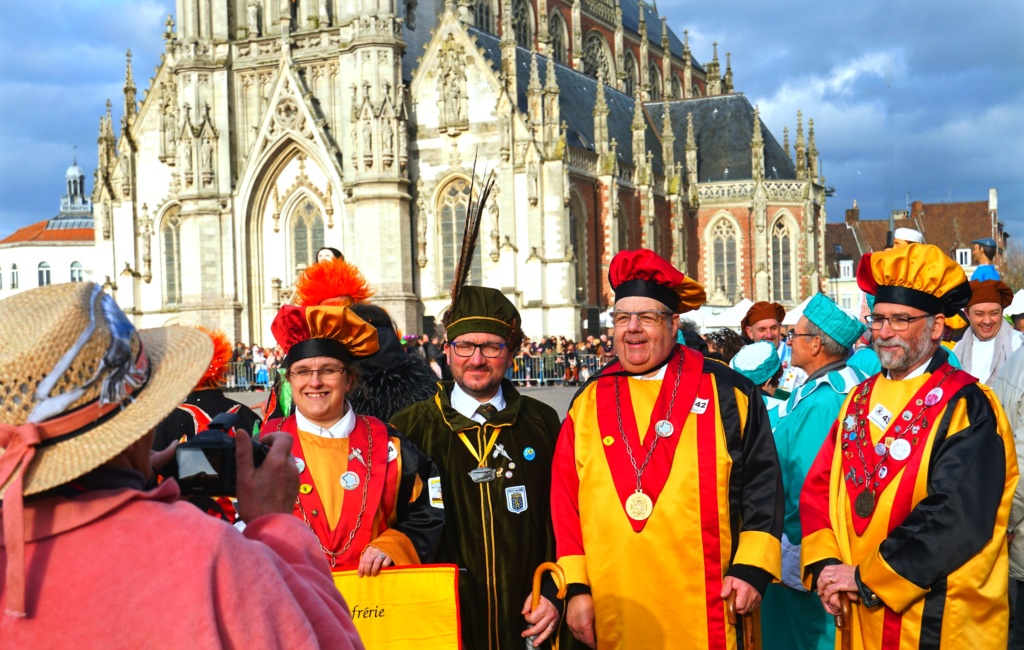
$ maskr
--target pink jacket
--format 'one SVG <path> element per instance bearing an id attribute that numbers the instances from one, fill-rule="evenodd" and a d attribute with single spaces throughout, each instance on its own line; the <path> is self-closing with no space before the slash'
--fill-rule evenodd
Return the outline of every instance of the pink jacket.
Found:
<path id="1" fill-rule="evenodd" d="M 0 614 L 0 646 L 16 648 L 220 648 L 330 648 L 363 650 L 362 644 L 313 534 L 291 514 L 266 515 L 255 520 L 241 533 L 224 522 L 205 515 L 193 505 L 177 501 L 178 485 L 170 480 L 149 493 L 126 489 L 89 492 L 73 499 L 56 497 L 26 504 L 26 602 L 29 618 L 20 619 Z M 6 550 L 0 530 L 0 558 L 6 564 Z M 4 593 L 4 572 L 0 570 L 0 594 Z"/>

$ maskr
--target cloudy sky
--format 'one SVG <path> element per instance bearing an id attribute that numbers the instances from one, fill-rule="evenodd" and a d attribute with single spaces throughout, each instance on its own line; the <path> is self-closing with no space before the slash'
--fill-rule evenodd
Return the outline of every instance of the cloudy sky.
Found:
<path id="1" fill-rule="evenodd" d="M 781 142 L 783 126 L 790 126 L 793 141 L 797 109 L 814 120 L 824 175 L 837 192 L 826 205 L 831 221 L 839 220 L 856 199 L 863 218 L 880 218 L 914 200 L 929 202 L 987 200 L 989 187 L 998 189 L 1000 215 L 1012 236 L 1024 239 L 1024 1 L 1009 0 L 657 0 L 658 8 L 675 31 L 689 30 L 691 47 L 700 61 L 709 61 L 715 40 L 722 60 L 731 51 L 735 87 L 760 106 L 762 118 Z M 163 50 L 164 20 L 174 9 L 174 0 L 0 0 L 0 201 L 0 238 L 20 227 L 57 214 L 64 174 L 77 149 L 91 191 L 98 123 L 108 97 L 113 100 L 115 127 L 123 110 L 124 52 L 131 48 L 140 100 Z"/>

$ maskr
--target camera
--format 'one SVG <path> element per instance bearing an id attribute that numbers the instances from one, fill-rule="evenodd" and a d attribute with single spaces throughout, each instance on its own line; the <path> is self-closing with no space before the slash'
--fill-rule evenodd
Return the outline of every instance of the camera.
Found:
<path id="1" fill-rule="evenodd" d="M 202 496 L 210 497 L 235 496 L 237 491 L 236 480 L 237 474 L 235 440 L 229 433 L 239 419 L 236 413 L 222 413 L 212 419 L 207 429 L 176 448 L 174 474 L 183 497 Z M 269 451 L 268 446 L 251 439 L 255 467 L 259 467 Z"/>

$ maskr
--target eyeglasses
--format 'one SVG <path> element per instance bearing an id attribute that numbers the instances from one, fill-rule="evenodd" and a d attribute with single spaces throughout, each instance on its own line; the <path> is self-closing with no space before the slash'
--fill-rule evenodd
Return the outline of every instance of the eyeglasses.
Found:
<path id="1" fill-rule="evenodd" d="M 337 367 L 329 366 L 324 368 L 314 369 L 304 369 L 289 371 L 288 376 L 289 379 L 294 378 L 301 381 L 308 381 L 312 379 L 314 375 L 317 375 L 321 381 L 328 381 L 349 371 L 344 367 Z"/>
<path id="2" fill-rule="evenodd" d="M 466 341 L 455 341 L 450 344 L 456 355 L 460 357 L 472 357 L 478 348 L 484 358 L 496 358 L 501 356 L 502 352 L 506 347 L 506 343 L 492 342 L 482 343 L 478 344 Z"/>
<path id="3" fill-rule="evenodd" d="M 642 325 L 647 326 L 656 326 L 661 324 L 665 318 L 673 316 L 672 312 L 668 312 L 655 310 L 646 310 L 637 312 L 621 311 L 615 311 L 611 312 L 611 319 L 615 326 L 620 327 L 626 326 L 630 323 L 633 316 L 636 316 Z"/>
<path id="4" fill-rule="evenodd" d="M 809 333 L 800 333 L 793 331 L 794 332 L 790 332 L 789 336 L 792 337 L 816 337 L 820 335 Z"/>
<path id="5" fill-rule="evenodd" d="M 870 315 L 866 319 L 870 329 L 874 331 L 881 330 L 885 322 L 888 322 L 891 330 L 896 331 L 904 331 L 908 329 L 911 322 L 930 317 L 926 315 L 911 317 L 901 316 L 881 317 L 883 316 Z"/>

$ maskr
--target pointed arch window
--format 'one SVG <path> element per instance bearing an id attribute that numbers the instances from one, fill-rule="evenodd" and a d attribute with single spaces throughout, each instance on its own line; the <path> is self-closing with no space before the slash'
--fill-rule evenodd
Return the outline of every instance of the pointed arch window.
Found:
<path id="1" fill-rule="evenodd" d="M 525 0 L 514 0 L 513 9 L 513 28 L 516 40 L 518 46 L 530 50 L 533 46 L 533 27 L 532 14 L 529 3 Z"/>
<path id="2" fill-rule="evenodd" d="M 682 84 L 677 74 L 673 74 L 671 81 L 671 97 L 674 99 L 682 99 Z"/>
<path id="3" fill-rule="evenodd" d="M 492 0 L 477 0 L 475 7 L 475 25 L 482 30 L 491 33 L 495 33 L 494 11 L 493 9 Z"/>
<path id="4" fill-rule="evenodd" d="M 584 74 L 596 78 L 600 72 L 605 84 L 609 84 L 613 81 L 610 51 L 604 38 L 599 32 L 592 32 L 587 35 L 584 45 L 583 60 Z"/>
<path id="5" fill-rule="evenodd" d="M 440 194 L 438 213 L 440 220 L 441 253 L 442 263 L 441 293 L 447 290 L 453 281 L 455 267 L 458 262 L 470 197 L 470 184 L 464 179 L 459 178 L 448 184 Z M 482 272 L 481 249 L 478 245 L 471 266 L 469 284 L 480 285 Z"/>
<path id="6" fill-rule="evenodd" d="M 631 248 L 630 235 L 630 226 L 628 218 L 625 211 L 620 204 L 616 211 L 617 218 L 618 250 L 628 250 Z"/>
<path id="7" fill-rule="evenodd" d="M 16 264 L 12 264 L 11 269 L 11 289 L 19 289 L 19 275 L 18 268 Z"/>
<path id="8" fill-rule="evenodd" d="M 624 64 L 625 69 L 624 92 L 632 98 L 635 94 L 638 74 L 636 62 L 632 52 L 627 52 Z"/>
<path id="9" fill-rule="evenodd" d="M 793 237 L 788 224 L 781 219 L 773 226 L 771 239 L 772 251 L 772 271 L 773 295 L 774 299 L 786 302 L 793 301 L 792 278 L 792 249 Z"/>
<path id="10" fill-rule="evenodd" d="M 735 300 L 737 293 L 737 257 L 738 239 L 735 227 L 729 220 L 722 218 L 714 225 L 711 232 L 713 263 L 712 262 L 714 290 L 723 292 L 731 300 Z"/>
<path id="11" fill-rule="evenodd" d="M 549 34 L 551 41 L 551 56 L 557 62 L 566 65 L 567 61 L 566 27 L 564 19 L 557 13 L 553 13 L 549 21 Z"/>
<path id="12" fill-rule="evenodd" d="M 77 261 L 73 261 L 70 267 L 70 282 L 83 282 L 83 267 L 81 263 Z"/>
<path id="13" fill-rule="evenodd" d="M 569 207 L 569 244 L 575 259 L 575 297 L 578 302 L 585 303 L 587 295 L 587 257 L 585 229 L 586 219 L 586 211 L 578 197 L 573 197 Z"/>
<path id="14" fill-rule="evenodd" d="M 181 228 L 180 217 L 176 208 L 165 218 L 161 233 L 163 244 L 164 291 L 164 303 L 168 306 L 180 305 L 182 301 L 181 262 Z"/>
<path id="15" fill-rule="evenodd" d="M 648 77 L 650 89 L 650 97 L 651 101 L 659 101 L 663 98 L 661 72 L 656 64 L 652 62 L 649 64 L 648 73 Z"/>
<path id="16" fill-rule="evenodd" d="M 691 95 L 692 98 L 697 98 L 702 97 L 702 94 L 700 88 L 697 84 L 692 84 Z"/>
<path id="17" fill-rule="evenodd" d="M 293 215 L 291 231 L 292 237 L 292 259 L 296 277 L 308 266 L 316 261 L 316 252 L 324 246 L 324 221 L 319 207 L 312 199 L 305 197 L 297 205 Z"/>

